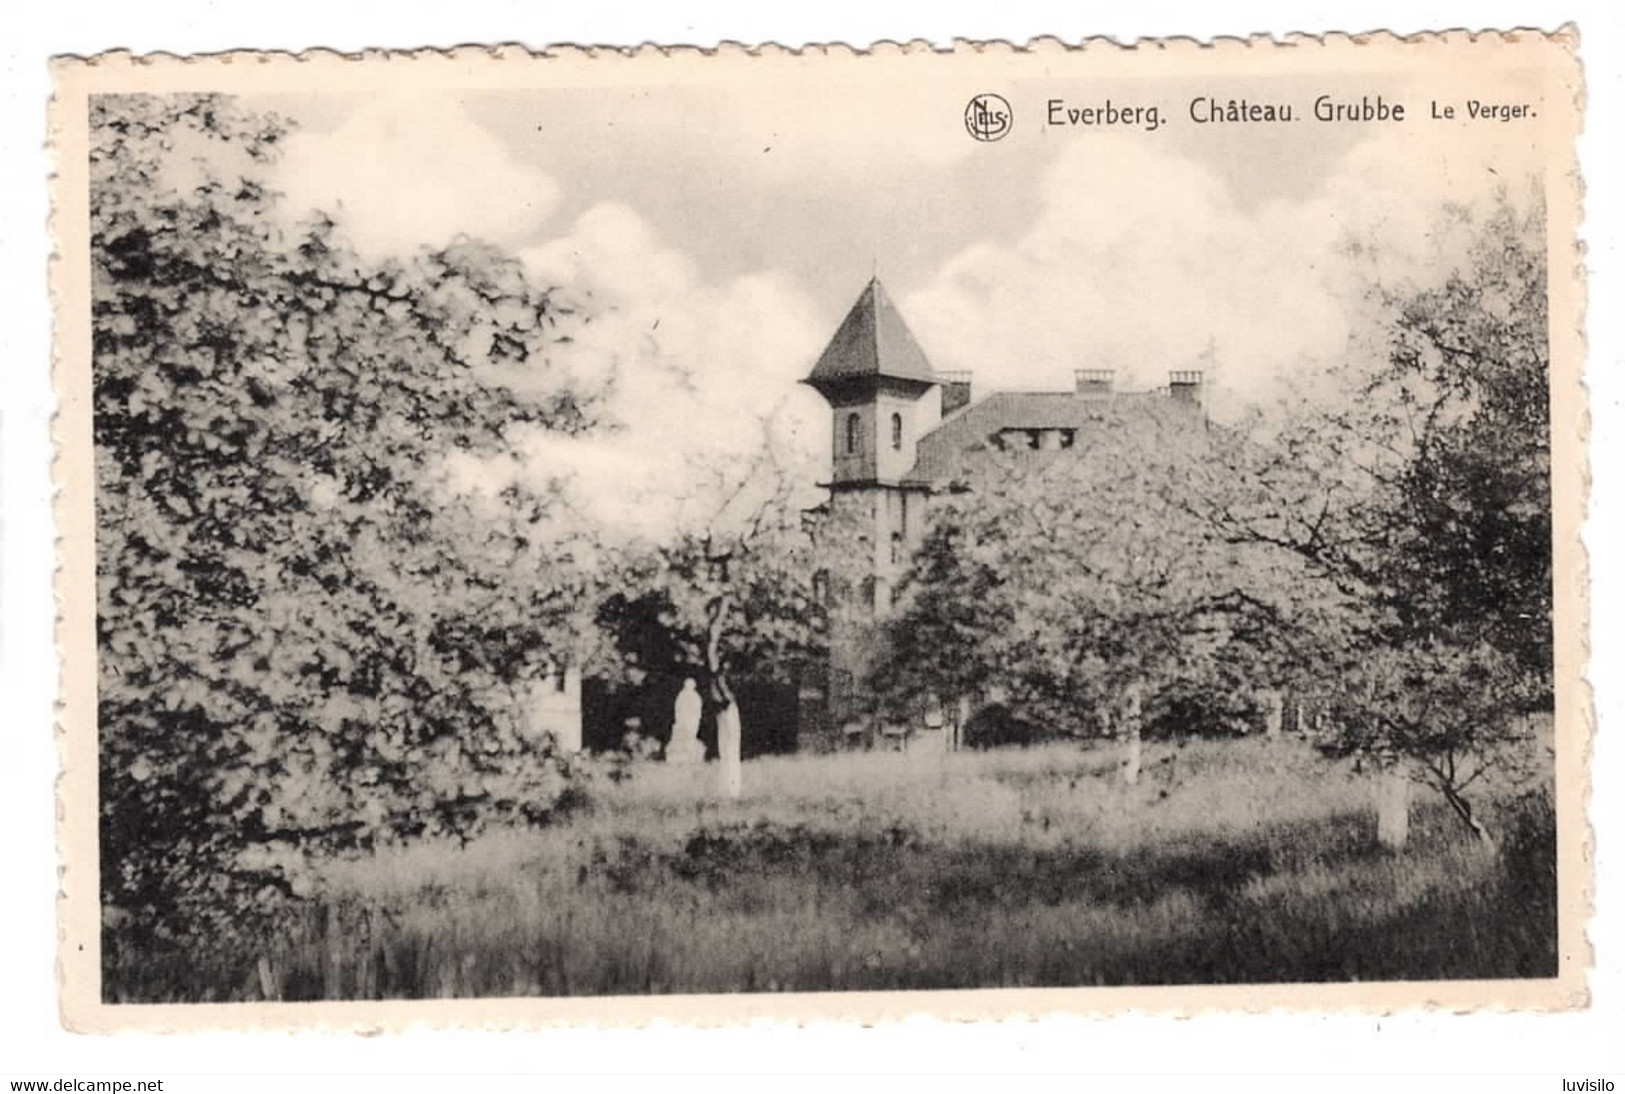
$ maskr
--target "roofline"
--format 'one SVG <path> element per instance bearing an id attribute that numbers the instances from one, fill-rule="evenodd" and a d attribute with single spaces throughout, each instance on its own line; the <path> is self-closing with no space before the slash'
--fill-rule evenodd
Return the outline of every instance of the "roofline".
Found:
<path id="1" fill-rule="evenodd" d="M 943 387 L 941 380 L 882 373 L 873 373 L 832 378 L 816 379 L 810 376 L 798 379 L 796 383 L 809 386 L 835 407 L 835 401 L 845 390 L 855 393 L 855 403 L 867 401 L 875 391 L 885 391 L 888 384 L 893 386 L 894 391 L 898 388 L 909 389 L 916 398 L 932 387 Z"/>
<path id="2" fill-rule="evenodd" d="M 840 380 L 850 377 L 869 376 L 932 385 L 942 384 L 929 357 L 876 273 L 867 282 L 814 362 L 813 369 L 806 380 L 814 379 L 840 334 L 855 317 L 866 312 L 869 318 L 865 337 L 858 340 L 874 361 L 874 372 L 840 373 L 827 379 Z M 884 325 L 883 320 L 889 314 L 900 329 L 903 346 L 917 358 L 921 373 L 894 372 L 886 370 L 892 359 L 881 354 L 881 338 Z"/>
<path id="3" fill-rule="evenodd" d="M 893 480 L 874 479 L 850 480 L 842 482 L 817 482 L 816 487 L 834 492 L 846 489 L 876 487 L 907 489 L 931 489 L 931 483 L 926 480 L 905 478 Z"/>
<path id="4" fill-rule="evenodd" d="M 916 376 L 885 372 L 855 373 L 829 378 L 818 378 L 811 374 L 797 379 L 796 383 L 814 386 L 821 384 L 839 384 L 853 382 L 886 381 L 924 386 L 945 386 L 945 381 L 935 374 L 929 377 Z"/>

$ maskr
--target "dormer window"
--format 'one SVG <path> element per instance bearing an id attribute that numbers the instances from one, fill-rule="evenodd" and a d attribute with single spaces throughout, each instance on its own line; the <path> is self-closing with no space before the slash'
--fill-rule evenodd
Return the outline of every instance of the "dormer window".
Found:
<path id="1" fill-rule="evenodd" d="M 891 433 L 891 446 L 894 451 L 902 450 L 903 432 L 903 420 L 901 414 L 893 412 L 890 419 Z"/>
<path id="2" fill-rule="evenodd" d="M 861 435 L 861 419 L 859 414 L 854 412 L 849 414 L 846 419 L 845 442 L 845 450 L 848 455 L 854 454 L 858 451 Z"/>

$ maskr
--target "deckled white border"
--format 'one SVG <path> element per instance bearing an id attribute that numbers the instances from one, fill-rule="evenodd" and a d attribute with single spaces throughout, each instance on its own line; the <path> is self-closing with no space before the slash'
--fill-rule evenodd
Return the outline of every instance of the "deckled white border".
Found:
<path id="1" fill-rule="evenodd" d="M 723 43 L 717 47 L 465 47 L 393 52 L 223 53 L 190 58 L 117 52 L 60 62 L 52 134 L 59 156 L 53 216 L 60 248 L 52 267 L 53 297 L 58 311 L 56 513 L 59 528 L 58 639 L 64 662 L 60 844 L 65 879 L 62 906 L 63 1020 L 76 1029 L 200 1029 L 297 1027 L 370 1031 L 426 1024 L 467 1028 L 530 1028 L 553 1025 L 633 1025 L 672 1019 L 701 1026 L 757 1019 L 890 1021 L 921 1014 L 954 1020 L 1012 1019 L 1042 1014 L 1098 1015 L 1131 1012 L 1168 1015 L 1296 1010 L 1390 1013 L 1404 1009 L 1557 1009 L 1583 1004 L 1591 954 L 1582 930 L 1590 912 L 1590 831 L 1584 820 L 1592 718 L 1589 690 L 1580 679 L 1585 653 L 1585 558 L 1578 538 L 1588 480 L 1584 443 L 1587 420 L 1580 379 L 1584 273 L 1574 249 L 1572 283 L 1556 283 L 1563 248 L 1552 247 L 1553 387 L 1555 525 L 1562 529 L 1553 570 L 1558 584 L 1560 724 L 1576 736 L 1564 744 L 1559 773 L 1560 870 L 1562 879 L 1562 972 L 1554 981 L 1442 982 L 1399 984 L 1016 990 L 784 995 L 103 1007 L 85 984 L 84 911 L 96 901 L 92 884 L 86 901 L 74 880 L 85 868 L 86 825 L 94 858 L 94 812 L 67 804 L 94 800 L 94 739 L 86 762 L 84 684 L 94 685 L 94 666 L 68 654 L 93 647 L 94 605 L 88 488 L 88 337 L 81 306 L 89 255 L 75 231 L 83 226 L 83 157 L 68 153 L 82 135 L 82 95 L 92 90 L 183 89 L 262 90 L 296 64 L 300 80 L 344 78 L 343 68 L 366 65 L 383 79 L 450 81 L 468 69 L 498 62 L 589 70 L 701 63 L 718 79 L 722 68 L 789 57 L 823 63 L 864 63 L 961 53 L 1025 64 L 1029 55 L 1055 62 L 1082 55 L 1113 68 L 1200 55 L 1266 62 L 1278 51 L 1319 50 L 1356 71 L 1373 72 L 1373 46 L 1404 58 L 1414 50 L 1461 48 L 1542 49 L 1574 102 L 1573 137 L 1583 99 L 1572 30 L 1398 35 L 1389 34 L 1138 40 L 1127 45 L 1096 37 L 1071 46 L 1053 37 L 1027 43 L 956 41 L 949 50 L 924 41 L 880 42 L 863 51 L 839 43 L 791 49 Z M 1549 168 L 1550 237 L 1573 246 L 1581 192 L 1573 161 Z M 1574 199 L 1561 203 L 1562 182 Z"/>

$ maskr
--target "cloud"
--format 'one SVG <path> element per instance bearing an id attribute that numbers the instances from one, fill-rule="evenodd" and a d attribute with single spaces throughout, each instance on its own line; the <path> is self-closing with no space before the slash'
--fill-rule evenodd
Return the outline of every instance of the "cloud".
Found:
<path id="1" fill-rule="evenodd" d="M 1309 197 L 1246 208 L 1212 170 L 1136 136 L 1102 139 L 1064 151 L 1043 178 L 1041 210 L 1029 230 L 1012 244 L 980 243 L 945 262 L 930 282 L 904 299 L 903 308 L 939 367 L 974 370 L 983 386 L 1065 389 L 1075 368 L 1115 368 L 1120 384 L 1147 387 L 1164 383 L 1170 370 L 1206 367 L 1226 389 L 1243 396 L 1266 394 L 1287 377 L 1350 354 L 1362 328 L 1370 284 L 1421 284 L 1441 278 L 1463 256 L 1463 242 L 1444 229 L 1443 203 L 1484 204 L 1501 185 L 1517 186 L 1520 165 L 1541 161 L 1515 134 L 1487 139 L 1482 133 L 1403 127 L 1354 146 Z"/>
<path id="2" fill-rule="evenodd" d="M 530 236 L 557 210 L 561 189 L 548 174 L 518 162 L 499 138 L 477 125 L 462 107 L 444 95 L 385 95 L 361 102 L 338 127 L 326 132 L 296 132 L 288 141 L 271 183 L 284 194 L 287 213 L 298 218 L 318 209 L 334 217 L 360 253 L 372 260 L 425 246 L 440 246 L 462 233 L 500 244 L 512 244 Z"/>
<path id="3" fill-rule="evenodd" d="M 605 526 L 625 532 L 653 533 L 703 525 L 714 517 L 721 497 L 770 442 L 778 460 L 810 482 L 824 431 L 817 397 L 797 385 L 825 336 L 810 299 L 783 274 L 767 270 L 716 283 L 705 280 L 691 259 L 663 244 L 654 230 L 631 208 L 602 203 L 583 212 L 567 235 L 521 253 L 527 267 L 541 283 L 567 286 L 584 319 L 559 363 L 583 378 L 609 383 L 615 430 L 575 439 L 539 433 L 526 442 L 524 455 L 534 475 L 566 475 L 573 483 L 576 504 Z"/>
<path id="4" fill-rule="evenodd" d="M 1435 231 L 1443 197 L 1471 204 L 1540 159 L 1511 126 L 1487 132 L 1403 125 L 1353 146 L 1308 196 L 1259 204 L 1241 201 L 1221 175 L 1143 135 L 1101 135 L 1063 150 L 1038 181 L 1037 213 L 1020 236 L 967 246 L 900 303 L 938 368 L 974 370 L 980 387 L 1069 387 L 1074 368 L 1115 368 L 1124 384 L 1160 385 L 1170 369 L 1201 367 L 1209 347 L 1221 383 L 1246 393 L 1265 392 L 1281 377 L 1347 354 L 1361 321 L 1360 300 L 1369 282 L 1436 279 L 1460 247 Z M 613 428 L 577 440 L 539 431 L 518 442 L 517 463 L 460 471 L 459 481 L 499 474 L 570 481 L 576 505 L 602 525 L 622 531 L 657 533 L 705 524 L 732 475 L 743 473 L 768 437 L 808 484 L 828 465 L 828 413 L 815 394 L 798 385 L 833 329 L 832 320 L 772 256 L 743 276 L 714 277 L 627 203 L 603 202 L 550 229 L 563 195 L 550 175 L 517 161 L 503 142 L 445 99 L 392 97 L 366 101 L 330 132 L 296 135 L 275 181 L 294 207 L 334 210 L 363 252 L 376 256 L 471 233 L 517 249 L 551 231 L 552 238 L 519 251 L 530 273 L 576 305 L 579 322 L 556 362 L 582 382 L 608 384 Z M 774 120 L 765 110 L 722 143 L 761 160 Z M 865 149 L 876 161 L 899 162 L 895 149 L 877 141 Z M 830 114 L 830 141 L 845 132 L 838 115 Z M 1357 260 L 1346 251 L 1350 238 L 1362 244 Z"/>
<path id="5" fill-rule="evenodd" d="M 516 160 L 503 140 L 479 126 L 462 106 L 442 96 L 391 95 L 362 102 L 329 131 L 307 131 L 290 138 L 272 180 L 291 218 L 303 218 L 316 208 L 332 214 L 359 253 L 373 261 L 468 234 L 515 250 L 540 285 L 556 286 L 579 320 L 554 362 L 561 375 L 584 385 L 609 384 L 607 417 L 613 426 L 577 440 L 541 430 L 517 435 L 515 458 L 474 464 L 449 457 L 443 470 L 448 487 L 470 497 L 487 496 L 514 478 L 567 483 L 576 509 L 613 532 L 653 534 L 706 523 L 730 481 L 771 441 L 777 457 L 812 483 L 819 442 L 827 444 L 821 407 L 813 393 L 796 385 L 826 335 L 809 298 L 783 273 L 767 270 L 710 281 L 689 255 L 669 246 L 640 214 L 623 203 L 593 205 L 546 243 L 525 247 L 543 233 L 564 196 L 551 176 Z"/>

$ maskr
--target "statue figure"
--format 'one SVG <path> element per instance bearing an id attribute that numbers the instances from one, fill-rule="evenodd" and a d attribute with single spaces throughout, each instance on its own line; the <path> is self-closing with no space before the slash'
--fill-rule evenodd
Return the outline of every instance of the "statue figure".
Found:
<path id="1" fill-rule="evenodd" d="M 674 764 L 695 764 L 704 762 L 705 748 L 698 736 L 703 706 L 694 678 L 685 678 L 682 689 L 676 699 L 671 737 L 666 749 L 666 762 Z"/>

